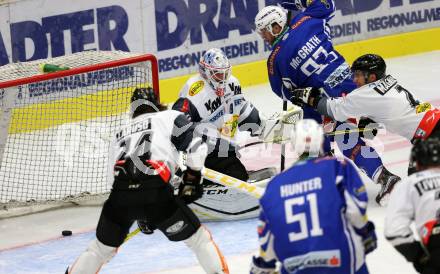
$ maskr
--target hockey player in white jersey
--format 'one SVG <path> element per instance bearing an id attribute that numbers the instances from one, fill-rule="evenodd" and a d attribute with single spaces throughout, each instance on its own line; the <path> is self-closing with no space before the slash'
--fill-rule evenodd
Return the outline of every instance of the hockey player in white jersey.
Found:
<path id="1" fill-rule="evenodd" d="M 203 192 L 201 185 L 201 171 L 207 152 L 207 145 L 202 142 L 201 138 L 193 136 L 194 126 L 182 113 L 172 110 L 157 112 L 157 109 L 162 109 L 151 88 L 137 88 L 134 92 L 132 99 L 132 120 L 116 134 L 116 139 L 111 149 L 109 164 L 112 173 L 109 177 L 109 182 L 113 186 L 111 192 L 103 207 L 96 231 L 96 238 L 65 273 L 88 274 L 97 273 L 103 264 L 110 260 L 114 256 L 126 237 L 134 221 L 146 218 L 151 226 L 160 230 L 171 241 L 183 241 L 196 255 L 205 272 L 210 274 L 229 273 L 227 265 L 223 257 L 206 228 L 200 225 L 200 221 L 192 211 L 188 208 L 187 204 L 201 197 Z M 183 181 L 180 186 L 178 196 L 174 196 L 174 190 L 169 181 L 175 174 L 179 158 L 179 151 L 187 151 L 187 168 L 183 175 Z"/>
<path id="2" fill-rule="evenodd" d="M 386 214 L 385 229 L 385 236 L 391 243 L 408 261 L 412 262 L 419 273 L 428 274 L 440 274 L 440 139 L 437 137 L 432 137 L 426 140 L 417 140 L 412 148 L 411 157 L 416 164 L 417 173 L 413 174 L 396 187 L 391 194 Z M 411 227 L 413 221 L 419 237 L 414 237 Z"/>
<path id="3" fill-rule="evenodd" d="M 365 130 L 362 135 L 367 138 L 374 138 L 374 127 L 378 124 L 383 125 L 386 129 L 393 133 L 401 135 L 411 141 L 420 138 L 425 139 L 431 136 L 440 136 L 440 110 L 431 107 L 430 103 L 421 103 L 392 76 L 386 74 L 386 64 L 382 57 L 374 54 L 368 54 L 362 56 L 355 60 L 351 68 L 354 74 L 354 80 L 359 88 L 344 97 L 329 99 L 321 95 L 321 91 L 315 88 L 297 89 L 292 92 L 292 100 L 303 104 L 307 104 L 315 108 L 322 114 L 331 117 L 338 121 L 344 121 L 350 117 L 362 118 L 363 117 L 369 118 L 371 122 L 367 127 L 371 131 Z M 385 186 L 381 189 L 386 193 L 389 193 L 397 181 L 390 185 Z"/>
<path id="4" fill-rule="evenodd" d="M 248 172 L 239 159 L 237 150 L 238 130 L 251 131 L 254 135 L 262 132 L 262 120 L 257 109 L 249 102 L 244 99 L 238 79 L 231 75 L 231 65 L 225 54 L 219 49 L 214 48 L 207 51 L 202 57 L 199 63 L 199 73 L 188 80 L 180 92 L 178 100 L 174 103 L 173 108 L 186 114 L 192 122 L 201 124 L 205 135 L 208 140 L 209 152 L 205 162 L 206 167 L 244 181 L 249 179 Z M 206 195 L 192 206 L 198 206 L 197 210 L 202 210 L 220 218 L 255 217 L 258 213 L 258 201 L 254 198 L 233 189 L 226 188 L 204 180 L 205 189 L 220 188 L 225 193 L 222 198 L 217 195 Z"/>

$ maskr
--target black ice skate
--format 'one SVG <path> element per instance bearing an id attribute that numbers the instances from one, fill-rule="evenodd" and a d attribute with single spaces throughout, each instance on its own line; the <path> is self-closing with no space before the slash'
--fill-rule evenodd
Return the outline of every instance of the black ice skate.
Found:
<path id="1" fill-rule="evenodd" d="M 384 167 L 383 168 L 380 175 L 379 175 L 377 183 L 381 185 L 381 189 L 378 193 L 375 199 L 378 204 L 380 205 L 384 205 L 385 203 L 386 202 L 382 199 L 386 196 L 390 194 L 394 187 L 401 179 L 399 176 L 395 175 L 390 172 Z"/>

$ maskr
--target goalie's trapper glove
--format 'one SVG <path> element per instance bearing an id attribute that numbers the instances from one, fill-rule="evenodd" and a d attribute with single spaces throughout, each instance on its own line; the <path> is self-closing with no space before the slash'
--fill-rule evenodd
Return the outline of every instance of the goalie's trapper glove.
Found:
<path id="1" fill-rule="evenodd" d="M 306 8 L 310 2 L 313 2 L 310 0 L 288 0 L 286 1 L 281 1 L 281 6 L 286 9 L 289 10 L 294 10 L 294 11 L 298 10 L 302 10 Z"/>
<path id="2" fill-rule="evenodd" d="M 253 256 L 251 264 L 250 274 L 275 274 L 276 272 L 276 260 L 272 260 L 268 262 L 266 262 L 263 258 L 259 257 Z"/>
<path id="3" fill-rule="evenodd" d="M 289 100 L 294 104 L 300 106 L 308 105 L 314 108 L 316 108 L 321 97 L 322 97 L 320 89 L 309 87 L 308 88 L 304 88 L 294 89 L 291 93 Z"/>
<path id="4" fill-rule="evenodd" d="M 366 225 L 360 229 L 355 228 L 355 232 L 362 238 L 362 242 L 364 246 L 364 250 L 365 254 L 367 254 L 373 251 L 377 248 L 377 236 L 376 236 L 374 223 L 370 221 L 368 221 Z"/>
<path id="5" fill-rule="evenodd" d="M 202 175 L 201 176 L 201 171 L 197 171 L 192 169 L 188 167 L 183 173 L 183 181 L 180 185 L 179 188 L 179 192 L 178 196 L 182 198 L 183 199 L 185 203 L 189 204 L 201 198 L 203 194 L 203 187 L 201 183 Z"/>

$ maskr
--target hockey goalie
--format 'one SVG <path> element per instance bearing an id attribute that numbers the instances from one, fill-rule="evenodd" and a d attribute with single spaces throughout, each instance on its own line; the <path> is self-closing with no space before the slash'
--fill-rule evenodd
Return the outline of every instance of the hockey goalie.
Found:
<path id="1" fill-rule="evenodd" d="M 276 115 L 272 118 L 266 120 L 257 109 L 243 97 L 239 80 L 231 75 L 231 65 L 225 54 L 219 49 L 214 48 L 207 51 L 202 57 L 199 63 L 199 73 L 188 80 L 180 92 L 178 100 L 174 104 L 172 108 L 182 112 L 193 122 L 198 124 L 198 133 L 206 139 L 210 149 L 205 162 L 205 167 L 243 181 L 261 182 L 275 175 L 276 167 L 257 166 L 254 171 L 247 170 L 240 159 L 240 148 L 244 144 L 243 140 L 249 140 L 248 136 L 253 136 L 262 142 L 273 141 L 276 136 L 282 136 L 283 132 L 287 132 L 287 128 L 281 132 L 282 124 L 302 118 L 302 110 L 296 107 L 283 115 Z M 201 218 L 212 220 L 230 220 L 256 217 L 258 213 L 258 200 L 237 190 L 215 183 L 205 178 L 203 182 L 204 190 L 204 196 L 192 204 L 192 208 Z"/>

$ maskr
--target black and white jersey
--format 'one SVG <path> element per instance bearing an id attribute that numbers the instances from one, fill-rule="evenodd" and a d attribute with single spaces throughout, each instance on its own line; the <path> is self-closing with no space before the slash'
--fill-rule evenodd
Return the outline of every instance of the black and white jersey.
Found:
<path id="1" fill-rule="evenodd" d="M 164 163 L 170 172 L 170 176 L 174 175 L 178 165 L 179 159 L 179 151 L 187 151 L 194 143 L 194 138 L 193 134 L 194 126 L 181 112 L 170 110 L 164 111 L 146 114 L 141 115 L 133 119 L 116 133 L 115 139 L 110 148 L 109 159 L 109 168 L 108 172 L 109 183 L 113 184 L 113 167 L 116 162 L 125 158 L 130 157 L 134 163 L 141 160 L 144 164 L 145 160 L 151 160 L 155 162 Z"/>
<path id="2" fill-rule="evenodd" d="M 246 101 L 241 91 L 241 87 L 239 81 L 233 76 L 230 77 L 226 86 L 224 96 L 217 96 L 215 92 L 205 79 L 199 75 L 195 75 L 188 80 L 180 92 L 179 98 L 174 105 L 173 109 L 183 112 L 194 122 L 205 124 L 205 130 L 211 136 L 224 139 L 233 144 L 236 142 L 236 135 L 237 131 L 242 125 L 246 126 L 245 130 L 253 131 L 258 131 L 261 124 L 260 116 L 258 111 L 250 102 Z"/>
<path id="3" fill-rule="evenodd" d="M 411 243 L 414 239 L 410 226 L 413 221 L 417 231 L 422 238 L 423 234 L 423 228 L 426 223 L 435 219 L 440 213 L 440 168 L 435 168 L 416 173 L 396 185 L 391 194 L 386 214 L 385 229 L 385 236 L 395 246 L 407 243 Z"/>
<path id="4" fill-rule="evenodd" d="M 338 121 L 345 121 L 352 117 L 360 118 L 361 117 L 366 117 L 370 118 L 377 123 L 384 125 L 386 130 L 402 136 L 411 141 L 419 125 L 425 114 L 425 109 L 419 108 L 419 102 L 414 98 L 412 94 L 398 83 L 396 79 L 389 75 L 382 79 L 359 88 L 353 91 L 344 97 L 334 98 L 326 100 L 326 107 L 328 115 Z"/>

